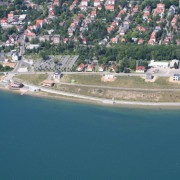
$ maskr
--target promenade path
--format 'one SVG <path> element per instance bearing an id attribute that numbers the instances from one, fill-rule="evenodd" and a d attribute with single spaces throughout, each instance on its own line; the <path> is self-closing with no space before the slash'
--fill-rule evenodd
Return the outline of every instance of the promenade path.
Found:
<path id="1" fill-rule="evenodd" d="M 180 107 L 180 102 L 148 102 L 128 101 L 108 99 L 102 98 L 98 98 L 90 96 L 78 95 L 79 94 L 70 93 L 54 90 L 47 88 L 36 86 L 32 86 L 38 88 L 43 92 L 45 92 L 47 93 L 59 95 L 63 96 L 76 98 L 83 99 L 87 101 L 92 101 L 105 104 L 118 105 L 131 105 L 148 106 L 152 106 L 173 107 Z M 30 88 L 30 85 L 26 85 L 24 86 L 29 86 Z"/>
<path id="2" fill-rule="evenodd" d="M 66 83 L 62 82 L 59 82 L 55 84 L 59 84 L 71 86 L 85 87 L 94 88 L 100 88 L 107 89 L 118 90 L 122 90 L 137 91 L 153 91 L 151 92 L 161 91 L 165 92 L 166 91 L 180 91 L 180 88 L 174 89 L 155 89 L 157 88 L 152 89 L 148 88 L 150 89 L 146 88 L 134 88 L 118 87 L 107 86 L 99 85 L 94 85 L 80 84 Z"/>

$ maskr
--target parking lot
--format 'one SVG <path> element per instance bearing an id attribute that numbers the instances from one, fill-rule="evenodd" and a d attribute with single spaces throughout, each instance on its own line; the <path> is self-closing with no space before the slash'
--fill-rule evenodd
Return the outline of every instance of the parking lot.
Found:
<path id="1" fill-rule="evenodd" d="M 173 76 L 173 74 L 180 74 L 180 69 L 176 69 L 172 68 L 174 69 L 166 68 L 152 68 L 148 70 L 147 73 L 149 73 L 153 74 L 157 76 Z"/>
<path id="2" fill-rule="evenodd" d="M 76 55 L 72 56 L 68 55 L 59 55 L 61 56 L 53 57 L 52 57 L 48 60 L 40 60 L 35 62 L 33 66 L 34 66 L 34 70 L 37 71 L 59 71 L 57 70 L 64 71 L 71 71 L 78 58 L 78 56 Z"/>

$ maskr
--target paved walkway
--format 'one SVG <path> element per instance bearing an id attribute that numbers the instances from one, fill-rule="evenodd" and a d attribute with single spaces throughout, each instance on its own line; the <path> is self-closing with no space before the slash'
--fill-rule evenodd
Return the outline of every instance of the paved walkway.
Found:
<path id="1" fill-rule="evenodd" d="M 88 101 L 93 101 L 102 103 L 107 104 L 111 104 L 128 105 L 132 105 L 149 106 L 162 106 L 166 107 L 169 106 L 176 107 L 180 107 L 180 102 L 175 103 L 171 102 L 141 102 L 129 101 L 117 100 L 113 100 L 109 99 L 99 98 L 88 96 L 80 95 L 72 93 L 63 92 L 59 91 L 46 88 L 38 87 L 36 87 L 41 89 L 41 91 L 53 94 L 60 95 L 64 96 L 77 98 L 84 99 Z"/>
<path id="2" fill-rule="evenodd" d="M 55 84 L 59 84 L 71 86 L 86 87 L 98 88 L 109 89 L 118 90 L 122 90 L 137 91 L 150 91 L 154 92 L 159 91 L 164 91 L 162 92 L 167 91 L 180 91 L 180 89 L 157 89 L 153 88 L 155 89 L 140 88 L 132 88 L 118 87 L 106 86 L 94 85 L 78 84 L 68 83 L 60 82 Z"/>

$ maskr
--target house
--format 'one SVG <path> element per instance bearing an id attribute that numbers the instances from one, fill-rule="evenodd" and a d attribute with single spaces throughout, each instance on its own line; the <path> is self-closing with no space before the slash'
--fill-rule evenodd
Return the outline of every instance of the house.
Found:
<path id="1" fill-rule="evenodd" d="M 102 10 L 102 6 L 100 5 L 98 5 L 97 8 L 98 10 Z"/>
<path id="2" fill-rule="evenodd" d="M 146 6 L 143 11 L 145 13 L 149 13 L 149 15 L 151 11 L 151 7 L 150 6 Z"/>
<path id="3" fill-rule="evenodd" d="M 108 0 L 104 3 L 107 5 L 115 5 L 115 0 Z"/>
<path id="4" fill-rule="evenodd" d="M 72 37 L 73 36 L 73 32 L 75 32 L 71 29 L 68 29 L 68 33 L 69 37 Z"/>
<path id="5" fill-rule="evenodd" d="M 77 67 L 77 71 L 80 72 L 84 71 L 84 70 L 86 66 L 86 65 L 82 63 Z"/>
<path id="6" fill-rule="evenodd" d="M 38 37 L 40 42 L 50 41 L 50 35 L 41 35 L 39 36 Z"/>
<path id="7" fill-rule="evenodd" d="M 139 73 L 144 73 L 145 71 L 145 67 L 143 66 L 136 66 L 136 72 Z"/>
<path id="8" fill-rule="evenodd" d="M 163 39 L 163 44 L 168 45 L 170 43 L 170 39 L 167 37 L 165 37 L 164 41 Z"/>
<path id="9" fill-rule="evenodd" d="M 94 7 L 98 7 L 100 4 L 101 6 L 101 4 L 100 0 L 94 0 Z"/>
<path id="10" fill-rule="evenodd" d="M 122 29 L 120 30 L 120 34 L 118 35 L 123 36 L 125 35 L 125 31 L 126 30 Z"/>
<path id="11" fill-rule="evenodd" d="M 26 49 L 33 50 L 33 49 L 37 49 L 41 46 L 38 44 L 30 44 L 26 46 Z"/>
<path id="12" fill-rule="evenodd" d="M 26 31 L 25 29 L 24 38 L 24 39 L 27 38 L 31 41 L 32 39 L 36 38 L 36 34 L 31 31 L 27 29 Z"/>
<path id="13" fill-rule="evenodd" d="M 68 44 L 66 43 L 70 40 L 68 38 L 64 38 L 63 42 L 65 43 L 63 44 Z"/>
<path id="14" fill-rule="evenodd" d="M 82 39 L 82 43 L 85 44 L 87 44 L 86 38 L 84 36 Z"/>
<path id="15" fill-rule="evenodd" d="M 118 41 L 118 37 L 115 37 L 111 39 L 111 41 L 112 43 L 116 43 L 117 45 Z"/>
<path id="16" fill-rule="evenodd" d="M 176 12 L 178 8 L 174 5 L 171 5 L 168 12 L 168 16 L 174 15 Z"/>
<path id="17" fill-rule="evenodd" d="M 150 67 L 159 68 L 168 68 L 169 66 L 169 62 L 158 61 L 160 62 L 153 60 L 151 60 L 148 66 Z"/>
<path id="18" fill-rule="evenodd" d="M 109 69 L 110 72 L 116 72 L 117 68 L 118 67 L 114 64 L 112 64 Z"/>
<path id="19" fill-rule="evenodd" d="M 123 27 L 125 31 L 126 32 L 129 28 L 129 22 L 128 21 L 124 21 L 123 23 Z"/>
<path id="20" fill-rule="evenodd" d="M 12 61 L 14 62 L 19 60 L 19 56 L 18 53 L 13 53 L 12 56 Z"/>
<path id="21" fill-rule="evenodd" d="M 154 11 L 154 15 L 157 15 L 158 14 L 162 16 L 163 14 L 164 16 L 165 8 L 165 4 L 160 3 L 158 4 L 157 5 L 157 6 L 155 10 Z"/>
<path id="22" fill-rule="evenodd" d="M 173 74 L 173 81 L 180 81 L 180 74 Z"/>
<path id="23" fill-rule="evenodd" d="M 144 41 L 141 37 L 138 41 L 138 45 L 145 43 L 144 42 Z"/>
<path id="24" fill-rule="evenodd" d="M 93 20 L 95 18 L 97 14 L 96 10 L 92 10 L 94 11 L 91 11 L 91 15 L 90 15 Z"/>
<path id="25" fill-rule="evenodd" d="M 55 82 L 54 84 L 54 81 L 50 80 L 46 80 L 42 82 L 41 85 L 41 86 L 46 87 L 50 87 L 54 86 Z"/>
<path id="26" fill-rule="evenodd" d="M 124 38 L 122 38 L 121 41 L 122 43 L 126 43 L 126 39 Z"/>
<path id="27" fill-rule="evenodd" d="M 144 26 L 138 25 L 137 28 L 140 32 L 145 32 L 146 30 L 146 28 L 142 27 Z"/>
<path id="28" fill-rule="evenodd" d="M 59 44 L 60 42 L 60 35 L 53 35 L 51 38 L 52 43 L 55 44 Z"/>
<path id="29" fill-rule="evenodd" d="M 156 42 L 156 33 L 157 32 L 153 31 L 150 38 L 148 42 L 149 45 L 154 45 Z"/>
<path id="30" fill-rule="evenodd" d="M 115 8 L 114 5 L 109 5 L 109 4 L 105 6 L 105 9 L 110 11 L 114 11 Z"/>
<path id="31" fill-rule="evenodd" d="M 62 72 L 58 71 L 54 73 L 53 78 L 56 79 L 60 79 L 61 77 L 61 73 Z"/>
<path id="32" fill-rule="evenodd" d="M 121 20 L 122 15 L 126 12 L 123 10 L 121 10 L 115 19 L 120 20 Z"/>
<path id="33" fill-rule="evenodd" d="M 87 8 L 88 4 L 88 0 L 82 0 L 81 2 L 81 6 L 86 6 Z"/>
<path id="34" fill-rule="evenodd" d="M 46 25 L 47 21 L 46 19 L 38 19 L 37 21 L 36 19 L 36 24 L 35 22 L 36 26 L 40 26 L 42 28 L 45 23 Z"/>
<path id="35" fill-rule="evenodd" d="M 113 30 L 114 28 L 110 26 L 111 27 L 107 27 L 107 32 L 110 34 Z"/>
<path id="36" fill-rule="evenodd" d="M 94 71 L 95 67 L 95 64 L 89 64 L 87 67 L 86 72 L 90 72 Z"/>
<path id="37" fill-rule="evenodd" d="M 19 20 L 22 21 L 26 19 L 26 14 L 23 14 L 19 16 Z"/>
<path id="38" fill-rule="evenodd" d="M 83 5 L 81 6 L 80 7 L 81 11 L 87 11 L 87 6 Z"/>
<path id="39" fill-rule="evenodd" d="M 59 0 L 54 0 L 53 3 L 54 6 L 59 6 Z"/>
<path id="40" fill-rule="evenodd" d="M 177 15 L 175 15 L 171 21 L 171 27 L 172 25 L 173 29 L 177 29 L 177 24 L 176 26 L 177 19 Z"/>
<path id="41" fill-rule="evenodd" d="M 161 27 L 160 26 L 156 26 L 154 31 L 157 32 L 161 30 Z"/>
<path id="42" fill-rule="evenodd" d="M 12 22 L 14 18 L 14 14 L 13 13 L 9 13 L 11 14 L 8 14 L 8 21 L 11 22 Z"/>
<path id="43" fill-rule="evenodd" d="M 150 14 L 151 13 L 147 12 L 143 14 L 143 20 L 148 20 L 148 19 L 150 15 Z"/>
<path id="44" fill-rule="evenodd" d="M 99 65 L 98 71 L 100 72 L 104 72 L 106 68 L 106 66 L 105 65 L 101 65 L 100 67 Z"/>
<path id="45" fill-rule="evenodd" d="M 8 21 L 7 18 L 3 18 L 1 19 L 0 20 L 0 24 L 3 28 L 3 26 L 7 26 L 8 25 Z"/>
<path id="46" fill-rule="evenodd" d="M 137 13 L 138 11 L 138 5 L 137 5 L 133 8 L 132 12 L 134 13 Z"/>
<path id="47" fill-rule="evenodd" d="M 40 27 L 39 25 L 34 25 L 32 26 L 28 26 L 27 28 L 28 30 L 37 32 Z"/>

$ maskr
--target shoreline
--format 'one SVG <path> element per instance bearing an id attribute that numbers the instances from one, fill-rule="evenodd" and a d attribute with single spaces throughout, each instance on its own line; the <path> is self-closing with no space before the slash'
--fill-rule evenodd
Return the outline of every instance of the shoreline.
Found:
<path id="1" fill-rule="evenodd" d="M 122 107 L 129 108 L 146 109 L 148 108 L 153 109 L 180 109 L 180 101 L 179 103 L 167 102 L 146 102 L 130 101 L 118 100 L 114 101 L 109 99 L 105 99 L 93 97 L 86 96 L 74 94 L 63 92 L 59 92 L 59 94 L 52 93 L 43 91 L 37 92 L 32 92 L 28 91 L 23 94 L 20 94 L 23 92 L 20 90 L 10 90 L 4 87 L 0 87 L 0 90 L 7 92 L 13 93 L 21 95 L 26 95 L 36 97 L 44 98 L 49 99 L 62 100 L 66 101 L 71 102 L 95 105 L 114 107 Z"/>

